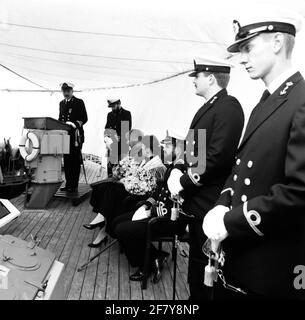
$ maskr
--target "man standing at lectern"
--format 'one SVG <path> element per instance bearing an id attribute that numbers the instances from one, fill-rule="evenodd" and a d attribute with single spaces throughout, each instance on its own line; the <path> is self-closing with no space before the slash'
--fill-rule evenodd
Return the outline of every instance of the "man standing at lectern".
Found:
<path id="1" fill-rule="evenodd" d="M 88 121 L 86 109 L 83 100 L 77 98 L 73 95 L 73 91 L 74 85 L 70 83 L 66 82 L 61 84 L 61 88 L 64 98 L 60 103 L 60 107 L 59 120 L 71 126 L 70 135 L 70 153 L 65 155 L 64 156 L 64 167 L 66 182 L 65 187 L 61 188 L 61 191 L 76 192 L 78 188 L 79 177 L 80 173 L 80 167 L 82 163 L 82 156 L 81 152 L 82 146 L 84 142 L 84 132 L 83 125 Z"/>

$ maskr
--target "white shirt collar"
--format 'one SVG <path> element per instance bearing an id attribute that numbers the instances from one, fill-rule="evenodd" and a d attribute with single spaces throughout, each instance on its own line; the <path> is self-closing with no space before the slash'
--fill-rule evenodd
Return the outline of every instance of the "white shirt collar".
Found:
<path id="1" fill-rule="evenodd" d="M 73 95 L 71 98 L 65 99 L 67 103 L 68 102 L 71 101 L 73 99 Z"/>
<path id="2" fill-rule="evenodd" d="M 271 95 L 272 94 L 284 83 L 284 82 L 294 74 L 298 71 L 294 68 L 291 68 L 284 72 L 271 82 L 269 86 L 267 88 Z"/>

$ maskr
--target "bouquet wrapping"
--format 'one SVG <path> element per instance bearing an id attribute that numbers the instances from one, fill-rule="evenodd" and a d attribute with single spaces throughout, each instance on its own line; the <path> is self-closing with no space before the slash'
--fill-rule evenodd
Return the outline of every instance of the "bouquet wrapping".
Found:
<path id="1" fill-rule="evenodd" d="M 162 180 L 166 169 L 159 157 L 155 157 L 149 161 L 145 163 L 143 160 L 141 164 L 139 164 L 135 161 L 130 160 L 128 163 L 126 163 L 124 168 L 126 168 L 125 175 L 120 181 L 124 184 L 125 188 L 130 194 L 137 195 L 148 195 L 154 192 L 157 188 L 158 182 Z"/>
<path id="2" fill-rule="evenodd" d="M 118 165 L 115 166 L 112 171 L 114 177 L 120 180 L 126 176 L 126 174 L 132 171 L 137 167 L 139 166 L 139 163 L 136 162 L 134 158 L 127 156 L 121 160 Z"/>

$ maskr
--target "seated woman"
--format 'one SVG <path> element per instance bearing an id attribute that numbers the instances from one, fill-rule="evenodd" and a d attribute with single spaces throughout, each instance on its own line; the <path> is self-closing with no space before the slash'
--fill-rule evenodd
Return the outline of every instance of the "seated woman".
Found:
<path id="1" fill-rule="evenodd" d="M 96 217 L 88 224 L 84 225 L 84 227 L 90 230 L 94 229 L 98 227 L 105 227 L 105 219 L 103 215 L 99 211 L 101 207 L 104 200 L 103 197 L 104 192 L 109 188 L 109 185 L 120 180 L 122 174 L 119 173 L 116 166 L 113 171 L 113 174 L 108 178 L 98 182 L 91 185 L 92 189 L 92 193 L 90 203 L 93 208 L 93 212 L 97 213 Z M 126 134 L 126 140 L 129 145 L 130 153 L 130 157 L 135 157 L 142 150 L 143 146 L 141 142 L 142 138 L 143 138 L 144 134 L 141 130 L 136 129 L 132 129 L 129 133 Z"/>
<path id="2" fill-rule="evenodd" d="M 164 155 L 166 160 L 171 161 L 167 166 L 167 170 L 163 181 L 153 196 L 138 205 L 140 207 L 135 211 L 129 212 L 114 219 L 113 223 L 114 233 L 120 244 L 124 250 L 131 266 L 139 269 L 129 277 L 131 281 L 142 281 L 144 276 L 143 272 L 146 244 L 147 228 L 147 224 L 152 216 L 163 216 L 168 218 L 168 221 L 153 225 L 152 232 L 152 236 L 167 236 L 177 234 L 183 234 L 186 228 L 186 222 L 181 220 L 171 221 L 171 210 L 174 204 L 174 200 L 172 199 L 167 186 L 167 181 L 173 168 L 178 167 L 184 171 L 184 141 L 176 135 L 168 136 L 163 140 L 164 146 Z M 163 251 L 158 251 L 151 243 L 151 257 L 150 266 L 151 264 L 150 272 L 154 274 L 153 280 L 154 284 L 160 280 L 162 267 L 168 255 Z"/>
<path id="3" fill-rule="evenodd" d="M 131 195 L 125 188 L 124 184 L 121 182 L 121 178 L 123 178 L 126 171 L 124 173 L 124 168 L 118 169 L 119 173 L 116 172 L 116 168 L 114 168 L 115 176 L 106 180 L 94 188 L 90 202 L 93 207 L 93 211 L 98 213 L 97 215 L 91 223 L 84 225 L 84 227 L 91 230 L 99 227 L 100 230 L 95 240 L 87 246 L 92 247 L 98 247 L 104 243 L 106 244 L 108 240 L 107 234 L 113 235 L 112 228 L 111 228 L 113 219 L 126 211 L 126 206 L 128 206 L 129 210 L 133 210 L 136 204 L 141 200 L 143 200 L 144 196 Z M 160 154 L 160 144 L 156 137 L 152 136 L 144 136 L 142 140 L 136 143 L 130 150 L 130 156 L 137 162 L 147 162 Z M 125 157 L 120 163 L 124 162 Z"/>

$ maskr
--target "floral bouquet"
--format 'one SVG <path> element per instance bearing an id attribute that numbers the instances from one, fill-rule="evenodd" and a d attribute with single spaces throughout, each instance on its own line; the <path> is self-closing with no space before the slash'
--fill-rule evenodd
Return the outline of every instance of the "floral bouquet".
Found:
<path id="1" fill-rule="evenodd" d="M 165 171 L 165 167 L 162 162 L 156 159 L 156 157 L 151 160 L 145 164 L 144 162 L 141 163 L 134 166 L 130 166 L 124 178 L 121 179 L 121 181 L 124 185 L 126 190 L 131 194 L 136 195 L 148 195 L 152 193 L 156 190 L 158 182 Z"/>
<path id="2" fill-rule="evenodd" d="M 112 171 L 113 175 L 113 177 L 118 178 L 116 179 L 120 180 L 126 176 L 127 172 L 129 172 L 135 170 L 139 165 L 140 164 L 136 162 L 134 158 L 127 156 L 120 161 L 118 165 L 114 167 Z"/>

